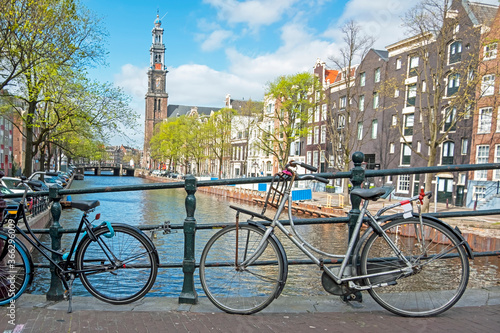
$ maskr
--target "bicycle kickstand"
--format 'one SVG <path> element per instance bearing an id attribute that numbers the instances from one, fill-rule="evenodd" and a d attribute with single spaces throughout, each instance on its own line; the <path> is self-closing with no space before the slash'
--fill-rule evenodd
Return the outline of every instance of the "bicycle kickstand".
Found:
<path id="1" fill-rule="evenodd" d="M 67 314 L 68 313 L 72 313 L 72 289 L 73 283 L 75 279 L 75 276 L 71 274 L 71 276 L 68 283 L 68 288 L 65 292 L 68 301 L 69 301 Z"/>

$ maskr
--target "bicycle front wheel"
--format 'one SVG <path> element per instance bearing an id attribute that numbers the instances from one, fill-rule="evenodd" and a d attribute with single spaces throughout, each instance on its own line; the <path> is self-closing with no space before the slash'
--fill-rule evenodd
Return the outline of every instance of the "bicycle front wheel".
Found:
<path id="1" fill-rule="evenodd" d="M 28 251 L 24 245 L 15 238 L 10 238 L 8 233 L 0 232 L 0 305 L 4 305 L 9 304 L 11 300 L 15 300 L 24 292 L 31 282 L 33 271 Z"/>
<path id="2" fill-rule="evenodd" d="M 466 288 L 469 276 L 469 265 L 466 253 L 457 236 L 450 230 L 440 223 L 424 218 L 421 225 L 418 217 L 409 219 L 397 220 L 385 224 L 382 228 L 401 253 L 411 264 L 411 270 L 404 273 L 399 272 L 364 279 L 367 285 L 385 283 L 391 284 L 386 287 L 378 287 L 368 290 L 373 299 L 384 308 L 398 315 L 414 317 L 419 317 L 436 315 L 445 311 L 451 307 L 460 299 Z M 407 268 L 405 262 L 399 258 L 383 237 L 373 233 L 367 241 L 362 252 L 360 265 L 362 274 L 373 274 Z"/>
<path id="3" fill-rule="evenodd" d="M 110 237 L 108 228 L 103 227 L 94 231 L 95 241 L 87 235 L 82 239 L 75 258 L 81 281 L 84 286 L 92 295 L 101 300 L 113 304 L 127 304 L 142 298 L 152 287 L 156 278 L 158 267 L 156 251 L 153 245 L 141 231 L 130 226 L 113 224 L 114 235 Z"/>
<path id="4" fill-rule="evenodd" d="M 260 311 L 270 304 L 278 295 L 284 284 L 286 279 L 284 254 L 276 241 L 270 237 L 266 240 L 262 254 L 250 266 L 242 267 L 240 263 L 250 257 L 257 249 L 259 242 L 263 239 L 264 231 L 257 227 L 250 225 L 240 225 L 238 229 L 234 226 L 229 226 L 219 231 L 209 240 L 204 249 L 200 261 L 200 277 L 202 286 L 207 296 L 217 307 L 226 312 L 236 314 L 250 314 Z"/>

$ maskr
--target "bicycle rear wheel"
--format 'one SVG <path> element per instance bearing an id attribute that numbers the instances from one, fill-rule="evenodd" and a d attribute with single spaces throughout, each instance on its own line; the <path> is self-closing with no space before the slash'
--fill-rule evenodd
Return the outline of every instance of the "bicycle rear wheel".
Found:
<path id="1" fill-rule="evenodd" d="M 25 246 L 14 237 L 9 244 L 9 234 L 0 231 L 0 305 L 4 305 L 9 304 L 11 300 L 15 300 L 24 292 L 31 282 L 32 279 L 33 269 L 28 252 Z"/>
<path id="2" fill-rule="evenodd" d="M 263 229 L 250 225 L 239 225 L 237 242 L 237 226 L 229 226 L 219 231 L 209 240 L 204 249 L 200 261 L 200 277 L 202 286 L 207 296 L 217 307 L 226 312 L 236 314 L 250 314 L 260 311 L 270 304 L 279 294 L 286 280 L 285 259 L 281 246 L 271 237 L 266 240 L 265 249 L 255 262 L 247 267 L 240 267 L 239 263 L 250 257 L 255 251 L 264 234 Z"/>
<path id="3" fill-rule="evenodd" d="M 395 273 L 364 279 L 367 285 L 371 284 L 388 283 L 393 285 L 385 287 L 379 287 L 368 290 L 373 299 L 384 308 L 398 315 L 414 317 L 419 317 L 436 315 L 445 311 L 451 307 L 460 299 L 466 288 L 469 276 L 469 267 L 468 258 L 459 240 L 453 232 L 441 224 L 431 220 L 423 219 L 422 231 L 419 219 L 414 218 L 393 221 L 382 226 L 387 235 L 412 265 L 412 273 Z M 370 274 L 405 268 L 406 264 L 398 258 L 383 237 L 373 233 L 367 241 L 363 249 L 360 262 L 362 274 Z"/>
<path id="4" fill-rule="evenodd" d="M 152 287 L 156 278 L 158 267 L 158 261 L 156 251 L 153 244 L 140 230 L 127 225 L 121 225 L 113 224 L 114 235 L 108 238 L 109 228 L 103 227 L 94 231 L 97 241 L 93 241 L 87 234 L 81 241 L 75 258 L 77 269 L 81 271 L 80 276 L 83 285 L 92 295 L 101 300 L 113 304 L 127 304 L 142 298 Z"/>

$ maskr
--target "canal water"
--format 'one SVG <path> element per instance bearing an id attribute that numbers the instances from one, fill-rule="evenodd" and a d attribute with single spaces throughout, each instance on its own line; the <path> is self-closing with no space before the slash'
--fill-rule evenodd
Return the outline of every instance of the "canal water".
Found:
<path id="1" fill-rule="evenodd" d="M 174 225 L 181 225 L 186 216 L 185 203 L 186 193 L 184 189 L 155 190 L 73 195 L 72 199 L 98 199 L 101 204 L 94 213 L 101 213 L 101 220 L 130 224 L 135 226 L 148 225 L 157 225 L 169 220 Z M 230 204 L 241 206 L 258 212 L 261 207 L 239 202 L 230 202 L 220 197 L 197 192 L 195 217 L 199 225 L 223 222 L 234 222 L 236 212 L 229 208 Z M 287 283 L 283 291 L 283 295 L 329 295 L 321 286 L 321 271 L 314 265 L 290 265 Z M 299 231 L 308 241 L 323 250 L 335 253 L 345 253 L 347 241 L 347 230 L 345 224 L 333 225 L 299 226 Z M 181 264 L 183 259 L 184 234 L 180 228 L 169 234 L 158 232 L 152 238 L 158 250 L 161 264 Z M 498 284 L 500 280 L 499 261 L 497 257 L 482 257 L 471 261 L 471 278 L 468 287 L 484 287 Z M 183 279 L 182 268 L 160 268 L 156 282 L 148 296 L 165 297 L 177 297 L 181 294 Z M 72 189 L 110 186 L 152 184 L 149 180 L 133 177 L 95 176 L 85 175 L 85 180 L 73 181 Z M 50 273 L 48 269 L 37 269 L 33 284 L 29 292 L 37 294 L 45 294 L 50 284 Z M 78 226 L 82 213 L 75 209 L 64 209 L 59 223 L 65 228 L 72 228 Z M 198 262 L 204 246 L 215 230 L 196 230 L 196 262 Z M 305 258 L 284 236 L 277 234 L 284 245 L 289 261 Z M 74 285 L 74 294 L 80 296 L 90 296 L 77 278 Z M 204 295 L 196 269 L 195 276 L 195 289 L 200 296 Z M 62 248 L 70 248 L 72 239 L 71 235 L 63 235 Z M 34 262 L 46 262 L 45 258 L 34 252 Z M 43 239 L 46 243 L 50 243 L 50 239 L 46 234 Z M 150 232 L 146 232 L 147 236 L 152 236 Z"/>

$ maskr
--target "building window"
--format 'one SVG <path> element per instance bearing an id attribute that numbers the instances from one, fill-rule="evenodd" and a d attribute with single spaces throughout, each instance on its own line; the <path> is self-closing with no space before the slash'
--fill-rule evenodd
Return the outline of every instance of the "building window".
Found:
<path id="1" fill-rule="evenodd" d="M 484 48 L 484 60 L 486 60 L 495 59 L 497 55 L 497 42 L 486 45 Z"/>
<path id="2" fill-rule="evenodd" d="M 473 200 L 484 200 L 486 197 L 486 187 L 484 186 L 473 186 Z"/>
<path id="3" fill-rule="evenodd" d="M 362 73 L 360 73 L 360 86 L 365 86 L 366 80 L 366 73 L 364 72 Z"/>
<path id="4" fill-rule="evenodd" d="M 414 119 L 414 114 L 407 114 L 405 115 L 404 116 L 404 124 L 403 135 L 405 136 L 409 136 L 413 135 Z"/>
<path id="5" fill-rule="evenodd" d="M 462 42 L 460 41 L 456 41 L 452 43 L 451 43 L 449 47 L 449 64 L 451 64 L 456 63 L 461 61 L 462 47 Z"/>
<path id="6" fill-rule="evenodd" d="M 318 144 L 319 142 L 319 128 L 317 125 L 314 129 L 314 144 Z"/>
<path id="7" fill-rule="evenodd" d="M 395 146 L 394 143 L 391 142 L 389 146 L 389 152 L 390 154 L 394 154 L 395 150 Z"/>
<path id="8" fill-rule="evenodd" d="M 482 96 L 487 96 L 492 95 L 494 94 L 495 76 L 494 74 L 491 74 L 483 76 L 481 84 L 481 90 Z"/>
<path id="9" fill-rule="evenodd" d="M 357 138 L 358 140 L 362 140 L 363 136 L 363 122 L 358 122 L 357 125 Z"/>
<path id="10" fill-rule="evenodd" d="M 448 77 L 447 96 L 451 96 L 457 92 L 459 88 L 460 82 L 460 75 L 458 74 L 450 74 Z"/>
<path id="11" fill-rule="evenodd" d="M 490 133 L 492 118 L 492 112 L 493 108 L 491 107 L 485 107 L 487 108 L 483 108 L 479 109 L 478 122 L 478 128 L 477 133 L 479 134 Z"/>
<path id="12" fill-rule="evenodd" d="M 320 107 L 319 105 L 317 106 L 316 107 L 314 115 L 314 122 L 319 122 L 320 120 Z"/>
<path id="13" fill-rule="evenodd" d="M 461 153 L 461 155 L 467 155 L 468 153 L 468 149 L 469 139 L 467 138 L 462 138 Z"/>
<path id="14" fill-rule="evenodd" d="M 442 146 L 442 164 L 445 165 L 449 165 L 453 164 L 454 150 L 454 143 L 450 141 L 446 141 L 448 142 L 444 142 Z"/>
<path id="15" fill-rule="evenodd" d="M 378 125 L 378 121 L 379 120 L 375 119 L 373 121 L 372 119 L 371 135 L 371 139 L 376 139 L 377 137 Z"/>
<path id="16" fill-rule="evenodd" d="M 477 146 L 476 157 L 476 164 L 481 164 L 488 163 L 489 155 L 489 150 L 490 146 L 488 145 L 479 145 Z M 476 170 L 475 173 L 475 180 L 486 180 L 487 178 L 487 170 Z"/>
<path id="17" fill-rule="evenodd" d="M 339 115 L 338 120 L 338 128 L 340 129 L 345 127 L 345 116 L 343 115 Z"/>
<path id="18" fill-rule="evenodd" d="M 402 152 L 401 165 L 410 165 L 411 161 L 411 143 L 407 144 L 403 144 L 402 147 Z"/>
<path id="19" fill-rule="evenodd" d="M 417 56 L 411 56 L 409 60 L 409 66 L 408 77 L 418 76 L 418 71 L 419 57 Z"/>
<path id="20" fill-rule="evenodd" d="M 399 89 L 395 89 L 394 94 L 394 98 L 400 97 L 399 96 Z"/>
<path id="21" fill-rule="evenodd" d="M 328 106 L 327 104 L 323 104 L 322 106 L 322 110 L 321 119 L 322 121 L 326 121 L 327 119 L 327 112 Z"/>
<path id="22" fill-rule="evenodd" d="M 381 74 L 380 72 L 380 68 L 376 68 L 374 72 L 374 82 L 376 83 L 380 82 L 380 78 Z"/>
<path id="23" fill-rule="evenodd" d="M 373 108 L 376 109 L 379 107 L 379 96 L 378 92 L 374 92 L 373 95 Z"/>
<path id="24" fill-rule="evenodd" d="M 398 122 L 398 117 L 397 115 L 393 115 L 392 118 L 392 126 L 397 126 Z"/>
<path id="25" fill-rule="evenodd" d="M 339 102 L 339 106 L 341 109 L 346 107 L 347 103 L 347 98 L 346 96 L 342 96 L 341 98 L 340 96 Z"/>
<path id="26" fill-rule="evenodd" d="M 399 59 L 396 59 L 396 69 L 400 69 L 402 67 L 402 63 L 401 58 L 397 58 Z"/>
<path id="27" fill-rule="evenodd" d="M 446 109 L 445 114 L 445 118 L 446 116 L 444 127 L 444 131 L 455 131 L 456 129 L 456 107 L 452 107 L 454 108 L 450 108 Z"/>
<path id="28" fill-rule="evenodd" d="M 312 133 L 308 132 L 307 137 L 307 145 L 311 145 L 312 143 Z"/>
<path id="29" fill-rule="evenodd" d="M 312 165 L 316 167 L 320 166 L 319 165 L 319 152 L 317 151 L 313 151 L 313 163 Z"/>
<path id="30" fill-rule="evenodd" d="M 424 79 L 421 83 L 421 87 L 422 93 L 425 92 L 426 92 L 426 82 Z"/>
<path id="31" fill-rule="evenodd" d="M 364 107 L 365 98 L 364 95 L 361 95 L 359 98 L 359 104 L 358 102 L 359 109 L 360 111 L 364 111 L 365 108 Z"/>
<path id="32" fill-rule="evenodd" d="M 407 86 L 407 101 L 406 106 L 415 106 L 416 97 L 417 95 L 417 84 L 414 84 Z"/>
<path id="33" fill-rule="evenodd" d="M 310 164 L 312 164 L 311 155 L 311 151 L 308 151 L 306 154 L 306 164 L 312 165 Z"/>
<path id="34" fill-rule="evenodd" d="M 327 126 L 323 125 L 321 127 L 321 142 L 322 144 L 326 142 L 326 127 Z"/>
<path id="35" fill-rule="evenodd" d="M 403 193 L 408 193 L 410 188 L 410 175 L 399 175 L 398 178 L 398 192 Z"/>

